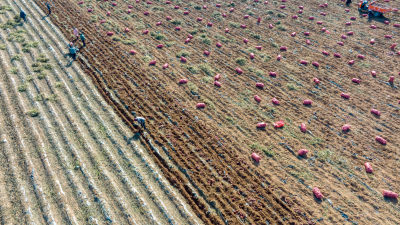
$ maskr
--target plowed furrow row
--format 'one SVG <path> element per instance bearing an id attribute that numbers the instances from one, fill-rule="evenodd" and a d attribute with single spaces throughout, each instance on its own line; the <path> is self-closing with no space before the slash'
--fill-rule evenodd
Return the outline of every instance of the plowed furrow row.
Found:
<path id="1" fill-rule="evenodd" d="M 2 128 L 0 131 L 2 135 L 2 142 L 0 146 L 1 152 L 0 162 L 1 168 L 1 187 L 2 217 L 2 224 L 11 224 L 22 223 L 26 222 L 27 217 L 22 215 L 25 212 L 31 213 L 29 209 L 26 210 L 23 201 L 22 197 L 26 197 L 19 190 L 17 180 L 15 177 L 15 171 L 10 164 L 9 158 L 7 154 L 10 150 L 10 146 L 9 142 L 12 141 L 4 129 L 7 127 L 7 123 L 4 117 L 8 115 L 8 111 L 6 111 L 4 98 L 6 97 L 5 90 L 1 88 L 0 92 L 1 115 L 4 115 L 1 119 Z"/>
<path id="2" fill-rule="evenodd" d="M 36 194 L 41 197 L 41 200 L 47 209 L 44 210 L 49 211 L 49 215 L 44 218 L 52 223 L 55 220 L 56 224 L 58 218 L 52 216 L 53 213 L 50 211 L 56 211 L 61 214 L 63 218 L 68 221 L 69 220 L 66 215 L 62 215 L 64 213 L 61 211 L 57 211 L 57 209 L 62 209 L 63 207 L 59 205 L 55 207 L 50 204 L 47 204 L 46 198 L 52 197 L 48 195 L 52 192 L 55 185 L 49 179 L 47 183 L 40 180 L 45 177 L 50 178 L 49 171 L 49 167 L 39 149 L 44 149 L 44 144 L 36 138 L 39 135 L 35 132 L 30 132 L 37 130 L 32 128 L 24 131 L 28 138 L 23 138 L 29 141 L 28 144 L 30 145 L 23 145 L 24 148 L 30 148 L 36 151 L 30 154 L 37 154 L 38 159 L 31 160 L 31 158 L 26 155 L 28 153 L 24 152 L 25 157 L 28 161 L 28 165 L 31 165 L 32 167 L 31 171 L 29 171 L 30 176 L 29 176 L 31 183 L 32 181 L 33 188 Z M 15 45 L 16 44 L 12 43 L 7 50 L 8 53 L 14 55 L 19 52 L 15 50 Z M 24 66 L 25 66 L 23 61 L 22 64 L 14 63 L 19 71 L 22 71 Z M 33 167 L 34 163 L 34 160 L 39 160 L 34 164 L 38 164 L 42 166 Z M 7 61 L 12 61 L 10 54 L 9 57 L 5 57 Z M 23 112 L 29 111 L 25 108 Z M 57 201 L 52 202 L 57 204 Z M 44 192 L 48 191 L 49 193 L 44 193 Z M 32 98 L 30 100 L 32 103 Z M 40 184 L 43 183 L 43 186 Z"/>
<path id="3" fill-rule="evenodd" d="M 85 119 L 86 122 L 84 123 L 91 123 L 86 121 L 88 121 L 88 119 Z M 126 180 L 126 177 L 125 179 L 126 175 L 123 179 L 121 177 L 122 180 Z M 71 100 L 70 100 L 69 102 L 75 102 Z M 149 188 L 145 186 L 146 190 Z M 137 190 L 136 192 L 135 190 L 136 194 L 134 195 L 137 195 Z M 132 184 L 130 184 L 128 185 L 132 186 Z M 84 115 L 84 113 L 79 113 L 82 114 Z M 73 107 L 76 108 L 76 106 Z M 165 209 L 160 209 L 163 210 Z M 129 181 L 127 182 L 129 183 Z"/>
<path id="4" fill-rule="evenodd" d="M 98 112 L 105 111 L 98 98 L 88 87 L 87 83 L 77 87 L 72 77 L 82 78 L 77 68 L 73 68 L 72 76 L 63 66 L 61 58 L 63 50 L 58 41 L 60 37 L 54 38 L 41 21 L 36 19 L 29 20 L 24 25 L 28 34 L 29 40 L 39 42 L 38 50 L 33 49 L 27 58 L 24 54 L 21 58 L 22 66 L 18 68 L 25 74 L 33 74 L 29 67 L 34 61 L 36 55 L 47 52 L 43 49 L 48 48 L 52 54 L 51 62 L 53 58 L 62 69 L 55 68 L 51 72 L 51 76 L 47 76 L 41 81 L 33 81 L 28 86 L 29 101 L 33 104 L 34 95 L 50 96 L 57 95 L 57 101 L 51 102 L 46 100 L 37 104 L 40 114 L 40 122 L 33 122 L 37 132 L 35 138 L 43 140 L 47 136 L 48 140 L 41 143 L 42 147 L 51 146 L 58 150 L 52 151 L 44 151 L 40 153 L 44 173 L 53 183 L 47 184 L 49 188 L 57 189 L 59 195 L 62 200 L 57 206 L 51 205 L 54 210 L 66 208 L 65 220 L 71 218 L 74 223 L 78 223 L 70 207 L 79 207 L 82 211 L 77 216 L 79 221 L 85 220 L 97 223 L 98 221 L 96 210 L 86 196 L 93 196 L 99 211 L 104 217 L 104 221 L 117 221 L 121 218 L 134 224 L 136 220 L 142 223 L 149 223 L 149 219 L 161 223 L 168 221 L 179 224 L 195 221 L 194 217 L 189 219 L 190 211 L 165 184 L 148 159 L 142 153 L 138 153 L 136 145 L 124 143 L 109 130 L 114 128 L 121 134 L 121 129 L 114 120 L 102 119 Z M 66 89 L 61 91 L 54 87 L 55 82 L 61 82 Z M 104 190 L 108 195 L 102 195 L 95 185 L 96 181 L 100 185 L 100 189 Z M 81 178 L 87 183 L 89 189 L 83 188 L 80 183 Z M 99 161 L 110 160 L 105 167 L 100 166 Z M 24 11 L 34 14 L 36 13 L 25 7 L 28 3 L 24 2 Z M 127 151 L 123 153 L 125 148 L 134 150 L 136 157 Z M 57 167 L 57 175 L 50 169 L 54 163 Z M 55 49 L 43 40 L 51 40 L 56 47 Z M 146 220 L 140 219 L 143 214 L 149 215 Z M 61 184 L 70 183 L 64 190 Z M 18 46 L 14 45 L 15 52 L 19 53 Z M 13 1 L 12 4 L 21 5 L 21 2 Z M 86 93 L 79 88 L 85 88 L 90 92 Z M 98 125 L 102 127 L 105 131 L 97 130 Z M 82 158 L 78 152 L 83 147 Z M 138 201 L 127 206 L 126 202 Z M 24 80 L 23 76 L 19 77 L 21 84 Z M 89 170 L 85 168 L 85 164 L 90 164 Z M 90 104 L 75 104 L 86 101 Z M 95 152 L 92 146 L 100 150 Z M 68 166 L 73 166 L 75 170 L 71 170 Z M 55 220 L 61 220 L 58 214 Z M 151 213 L 152 209 L 156 210 L 155 214 Z M 51 177 L 62 177 L 56 180 Z M 68 75 L 68 80 L 62 75 Z M 40 32 L 37 28 L 45 30 Z M 45 183 L 40 180 L 38 184 Z M 94 120 L 90 117 L 94 114 Z M 104 196 L 104 200 L 98 200 Z M 93 179 L 91 174 L 96 175 Z M 119 218 L 114 216 L 120 214 Z M 108 187 L 103 186 L 104 182 Z M 63 170 L 63 174 L 58 173 Z M 112 175 L 109 171 L 113 171 Z"/>
<path id="5" fill-rule="evenodd" d="M 18 217 L 18 211 L 22 210 L 22 212 L 27 217 L 21 216 L 15 219 L 31 223 L 44 223 L 48 217 L 43 208 L 44 206 L 39 192 L 34 185 L 30 175 L 33 169 L 31 164 L 23 159 L 25 155 L 22 152 L 27 146 L 24 140 L 19 136 L 24 134 L 22 126 L 27 125 L 20 118 L 24 118 L 23 109 L 19 102 L 20 98 L 12 87 L 16 85 L 15 79 L 6 77 L 9 76 L 5 68 L 11 68 L 5 66 L 6 57 L 1 53 L 2 63 L 2 80 L 1 84 L 2 96 L 2 107 L 4 118 L 3 122 L 5 126 L 6 136 L 10 137 L 11 144 L 6 146 L 3 150 L 4 157 L 9 164 L 9 171 L 16 175 L 10 186 L 17 186 L 13 191 L 17 191 L 19 200 L 15 198 L 11 201 L 15 201 L 12 207 Z M 20 205 L 19 201 L 22 201 L 23 206 Z"/>
<path id="6" fill-rule="evenodd" d="M 36 89 L 31 92 L 35 92 L 35 91 L 39 94 L 41 93 L 37 91 L 39 90 L 38 86 L 34 85 L 34 87 L 32 88 Z M 31 74 L 33 73 L 29 72 L 29 69 L 25 66 L 22 70 L 23 72 L 24 68 L 26 72 L 27 71 L 26 75 L 27 74 Z M 44 112 L 54 112 L 54 108 L 53 110 L 48 110 L 50 109 L 44 110 L 44 109 L 39 111 Z M 48 118 L 53 118 L 52 124 L 56 124 L 58 123 L 54 121 L 54 113 L 53 115 Z M 64 133 L 57 132 L 57 134 L 61 134 L 64 138 L 66 136 L 62 134 Z M 32 98 L 34 97 L 30 96 L 32 100 Z M 37 107 L 40 109 L 43 109 L 39 107 Z M 71 140 L 75 140 L 77 139 L 73 139 Z M 57 124 L 56 127 L 58 127 Z M 103 209 L 102 209 L 103 211 L 105 210 Z M 95 189 L 97 188 L 92 188 Z M 45 106 L 47 106 L 46 104 Z M 72 162 L 71 164 L 73 164 Z M 90 185 L 89 186 L 90 188 Z"/>

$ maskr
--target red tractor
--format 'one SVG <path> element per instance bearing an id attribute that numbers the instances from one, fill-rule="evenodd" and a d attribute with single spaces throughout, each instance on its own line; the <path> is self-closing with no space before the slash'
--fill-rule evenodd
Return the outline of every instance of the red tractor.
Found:
<path id="1" fill-rule="evenodd" d="M 383 4 L 379 3 L 376 1 L 361 0 L 358 7 L 358 10 L 363 13 L 367 13 L 375 17 L 379 17 L 383 16 L 383 14 L 395 11 L 395 9 Z"/>

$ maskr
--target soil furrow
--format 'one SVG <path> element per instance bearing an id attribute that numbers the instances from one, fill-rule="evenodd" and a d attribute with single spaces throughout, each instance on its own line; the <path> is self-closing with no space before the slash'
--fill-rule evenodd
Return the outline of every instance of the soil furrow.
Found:
<path id="1" fill-rule="evenodd" d="M 111 142 L 115 141 L 113 140 L 112 138 Z M 79 101 L 75 101 L 73 102 L 77 102 Z M 133 163 L 132 165 L 134 165 Z M 47 38 L 47 40 L 48 40 L 48 39 Z M 92 113 L 92 115 L 93 115 L 93 114 Z"/>
<path id="2" fill-rule="evenodd" d="M 28 164 L 21 159 L 23 153 L 21 153 L 25 145 L 18 134 L 24 134 L 17 132 L 17 129 L 21 129 L 21 124 L 24 123 L 17 118 L 24 118 L 24 114 L 20 117 L 10 115 L 21 115 L 22 111 L 23 110 L 19 104 L 19 100 L 11 85 L 16 83 L 13 80 L 8 78 L 4 62 L 3 60 L 1 65 L 2 69 L 2 81 L 0 89 L 2 90 L 2 110 L 5 119 L 3 121 L 5 130 L 10 142 L 9 147 L 5 146 L 3 154 L 4 158 L 8 163 L 10 176 L 15 175 L 11 186 L 15 186 L 14 192 L 11 196 L 13 204 L 13 211 L 16 217 L 15 217 L 19 223 L 44 223 L 46 215 L 43 210 L 43 205 L 39 199 L 38 194 L 34 189 L 32 182 L 32 179 L 29 179 L 30 169 L 28 169 Z M 2 53 L 0 58 L 5 59 L 4 55 Z"/>

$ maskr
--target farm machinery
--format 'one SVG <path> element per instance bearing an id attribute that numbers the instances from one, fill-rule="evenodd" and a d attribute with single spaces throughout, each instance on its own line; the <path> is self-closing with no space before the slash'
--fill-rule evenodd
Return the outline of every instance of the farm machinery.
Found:
<path id="1" fill-rule="evenodd" d="M 367 13 L 370 15 L 368 16 L 380 17 L 387 13 L 394 11 L 395 11 L 395 9 L 388 6 L 377 1 L 375 1 L 361 0 L 358 6 L 358 10 L 363 13 Z"/>

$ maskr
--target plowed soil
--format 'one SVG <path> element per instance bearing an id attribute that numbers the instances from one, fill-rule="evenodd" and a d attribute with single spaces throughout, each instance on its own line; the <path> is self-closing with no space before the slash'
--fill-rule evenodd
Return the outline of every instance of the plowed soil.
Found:
<path id="1" fill-rule="evenodd" d="M 87 46 L 80 50 L 78 62 L 116 113 L 136 132 L 132 124 L 135 114 L 146 117 L 148 130 L 141 136 L 141 140 L 172 185 L 178 188 L 199 218 L 208 224 L 304 224 L 308 223 L 337 224 L 399 224 L 400 208 L 397 202 L 382 198 L 382 189 L 400 192 L 399 127 L 399 55 L 388 47 L 399 40 L 399 28 L 392 26 L 400 20 L 397 12 L 389 14 L 391 20 L 388 25 L 380 21 L 371 21 L 359 14 L 354 2 L 347 13 L 342 1 L 328 2 L 327 7 L 321 7 L 322 1 L 269 1 L 268 3 L 246 0 L 229 2 L 207 1 L 172 1 L 171 5 L 163 1 L 82 1 L 54 0 L 53 14 L 49 17 L 71 41 L 74 26 L 84 32 L 88 42 Z M 319 187 L 325 197 L 322 201 L 315 199 L 311 191 L 312 187 Z M 213 86 L 213 75 L 221 74 L 221 88 Z M 367 174 L 363 168 L 366 161 L 373 165 L 374 174 Z M 304 148 L 309 149 L 308 158 L 297 157 L 297 151 Z M 260 163 L 254 163 L 250 156 L 253 151 L 262 157 Z M 284 128 L 275 130 L 272 123 L 280 120 L 285 122 Z M 351 124 L 351 130 L 347 134 L 340 131 L 343 124 Z M 257 130 L 255 125 L 260 122 L 267 122 L 266 130 Z M 384 146 L 374 140 L 377 135 L 388 140 Z M 370 113 L 372 107 L 382 112 L 379 118 Z M 303 105 L 304 99 L 311 99 L 314 103 L 309 107 Z M 303 134 L 299 128 L 301 123 L 306 124 L 308 131 Z M 205 109 L 195 109 L 198 102 L 206 103 Z M 256 82 L 264 82 L 264 89 L 255 88 Z M 252 98 L 258 94 L 262 100 L 258 105 Z M 341 92 L 352 95 L 348 100 L 341 98 Z M 178 80 L 188 78 L 188 84 L 179 85 Z M 271 98 L 277 98 L 281 105 L 272 105 Z M 395 76 L 394 84 L 388 83 L 389 76 Z M 356 85 L 351 78 L 359 78 L 362 82 Z M 44 1 L 36 1 L 45 12 Z M 237 66 L 243 70 L 242 75 L 235 72 Z M 156 66 L 149 66 L 150 60 L 156 60 Z M 189 33 L 194 37 L 185 45 Z M 287 46 L 288 51 L 280 51 L 280 46 Z M 277 77 L 270 77 L 269 72 L 277 72 Z M 316 85 L 312 78 L 319 78 L 320 84 Z M 396 6 L 398 2 L 390 0 L 389 5 Z M 304 6 L 303 13 L 298 12 L 300 4 Z M 256 56 L 252 61 L 248 56 L 251 52 Z M 331 55 L 323 56 L 322 50 L 328 51 Z M 308 65 L 299 64 L 300 60 L 308 61 Z M 334 53 L 341 53 L 341 58 L 333 57 Z M 373 70 L 377 72 L 377 78 L 370 75 Z M 310 64 L 315 61 L 319 63 L 319 68 Z M 181 55 L 187 59 L 187 63 L 181 62 Z M 202 54 L 206 50 L 210 51 L 209 57 Z M 375 39 L 376 43 L 372 46 L 369 39 Z M 114 32 L 113 37 L 105 34 L 110 31 Z M 355 60 L 354 65 L 348 65 L 349 60 Z M 320 31 L 324 26 L 330 33 Z M 161 67 L 166 63 L 170 64 L 167 69 Z M 280 53 L 282 60 L 275 60 Z M 357 58 L 361 53 L 366 59 Z M 376 25 L 377 29 L 372 29 L 369 25 Z M 215 47 L 218 41 L 223 47 Z M 136 54 L 130 54 L 129 50 L 135 50 Z"/>

